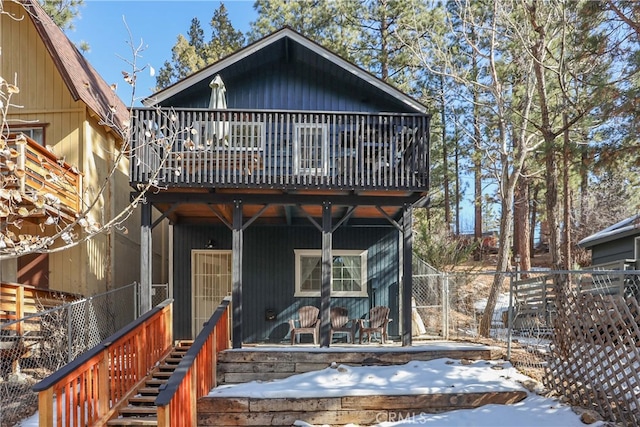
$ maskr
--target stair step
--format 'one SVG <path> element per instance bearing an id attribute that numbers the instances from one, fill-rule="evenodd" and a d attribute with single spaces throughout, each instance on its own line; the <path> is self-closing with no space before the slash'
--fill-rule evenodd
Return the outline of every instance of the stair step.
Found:
<path id="1" fill-rule="evenodd" d="M 127 417 L 123 418 L 118 418 L 107 421 L 107 425 L 114 426 L 157 426 L 157 417 L 146 417 L 142 418 L 136 417 Z"/>
<path id="2" fill-rule="evenodd" d="M 157 387 L 143 387 L 138 390 L 138 393 L 141 395 L 158 395 L 159 393 L 159 388 Z"/>
<path id="3" fill-rule="evenodd" d="M 154 378 L 166 378 L 170 377 L 173 373 L 173 371 L 159 371 L 152 374 L 153 379 Z"/>
<path id="4" fill-rule="evenodd" d="M 146 381 L 145 380 L 145 385 L 148 386 L 154 386 L 158 387 L 162 385 L 167 383 L 167 380 L 165 379 L 150 379 Z"/>
<path id="5" fill-rule="evenodd" d="M 141 396 L 135 396 L 129 399 L 129 404 L 154 404 L 156 397 L 156 396 L 143 395 Z"/>
<path id="6" fill-rule="evenodd" d="M 164 371 L 172 371 L 176 369 L 177 365 L 175 364 L 170 364 L 164 363 L 158 366 L 158 368 L 159 370 Z"/>
<path id="7" fill-rule="evenodd" d="M 172 357 L 173 355 L 172 355 L 164 360 L 164 362 L 167 364 L 175 364 L 175 365 L 179 364 L 182 359 L 182 357 Z"/>
<path id="8" fill-rule="evenodd" d="M 157 416 L 157 406 L 127 406 L 119 409 L 119 413 L 122 415 L 135 415 L 139 416 L 150 415 Z"/>

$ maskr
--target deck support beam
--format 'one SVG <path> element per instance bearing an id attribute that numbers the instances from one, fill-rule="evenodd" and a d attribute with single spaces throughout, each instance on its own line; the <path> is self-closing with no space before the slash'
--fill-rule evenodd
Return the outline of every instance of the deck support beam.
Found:
<path id="1" fill-rule="evenodd" d="M 243 230 L 243 208 L 241 200 L 235 200 L 233 207 L 232 242 L 232 348 L 241 348 L 243 336 L 242 333 L 242 284 Z"/>
<path id="2" fill-rule="evenodd" d="M 413 211 L 413 206 L 410 204 L 405 204 L 403 210 L 402 229 L 402 272 L 401 295 L 401 328 L 402 346 L 412 346 L 412 280 L 413 276 L 412 271 L 413 228 L 413 223 L 412 219 Z"/>
<path id="3" fill-rule="evenodd" d="M 141 203 L 141 231 L 140 254 L 141 258 L 140 285 L 140 303 L 138 316 L 151 310 L 152 301 L 151 297 L 152 285 L 152 275 L 153 267 L 152 262 L 153 258 L 152 247 L 152 206 L 151 202 Z"/>
<path id="4" fill-rule="evenodd" d="M 332 207 L 331 202 L 325 201 L 322 205 L 322 265 L 321 269 L 322 279 L 321 287 L 320 328 L 320 347 L 329 347 L 331 339 L 330 309 L 331 299 L 332 273 Z"/>

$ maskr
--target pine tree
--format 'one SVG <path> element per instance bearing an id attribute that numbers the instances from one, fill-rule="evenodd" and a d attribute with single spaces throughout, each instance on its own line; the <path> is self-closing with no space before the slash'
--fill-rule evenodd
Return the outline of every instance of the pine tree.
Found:
<path id="1" fill-rule="evenodd" d="M 84 4 L 84 0 L 39 0 L 39 2 L 45 11 L 61 29 L 65 30 L 68 29 L 73 29 L 73 21 L 79 14 L 79 7 Z"/>
<path id="2" fill-rule="evenodd" d="M 157 89 L 164 88 L 189 75 L 217 61 L 227 55 L 241 48 L 244 44 L 245 38 L 241 31 L 235 30 L 228 17 L 228 11 L 222 2 L 217 10 L 216 9 L 210 22 L 212 30 L 210 42 L 205 42 L 204 31 L 197 16 L 192 19 L 188 33 L 188 39 L 181 34 L 177 36 L 176 44 L 172 48 L 172 61 L 166 61 L 158 71 L 156 82 Z"/>

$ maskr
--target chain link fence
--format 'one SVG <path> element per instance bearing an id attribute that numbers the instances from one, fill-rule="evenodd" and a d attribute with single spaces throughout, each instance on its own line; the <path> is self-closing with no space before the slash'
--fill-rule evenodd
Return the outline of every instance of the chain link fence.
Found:
<path id="1" fill-rule="evenodd" d="M 536 271 L 500 273 L 483 271 L 469 272 L 439 272 L 418 259 L 414 265 L 413 294 L 414 338 L 462 340 L 488 344 L 502 348 L 505 357 L 523 372 L 539 380 L 551 391 L 563 396 L 572 404 L 597 410 L 605 419 L 640 426 L 640 305 L 640 271 L 633 270 L 636 261 L 629 260 L 589 267 L 589 270 L 565 271 Z M 495 279 L 503 279 L 492 316 L 489 337 L 481 337 L 479 331 L 480 321 L 486 309 L 490 289 Z"/>
<path id="2" fill-rule="evenodd" d="M 114 290 L 69 303 L 61 299 L 59 307 L 47 309 L 41 303 L 37 313 L 28 315 L 21 319 L 2 323 L 0 333 L 0 426 L 4 427 L 13 426 L 37 410 L 38 395 L 30 390 L 33 385 L 95 346 L 134 320 L 139 316 L 140 286 L 137 282 Z M 168 297 L 168 284 L 152 285 L 152 301 L 154 307 Z M 3 302 L 3 308 L 8 308 Z"/>

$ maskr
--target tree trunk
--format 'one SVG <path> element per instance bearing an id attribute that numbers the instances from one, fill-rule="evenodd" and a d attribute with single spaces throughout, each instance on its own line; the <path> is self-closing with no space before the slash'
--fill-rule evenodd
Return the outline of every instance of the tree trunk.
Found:
<path id="1" fill-rule="evenodd" d="M 570 185 L 569 181 L 570 177 L 570 162 L 571 152 L 569 132 L 567 122 L 568 118 L 566 113 L 563 113 L 564 130 L 563 153 L 563 220 L 564 228 L 563 251 L 563 264 L 564 270 L 572 270 L 572 253 L 571 249 L 572 239 L 571 198 Z"/>
<path id="2" fill-rule="evenodd" d="M 530 231 L 530 250 L 531 258 L 533 258 L 535 253 L 535 233 L 537 221 L 537 211 L 539 186 L 535 185 L 533 189 L 533 194 L 531 198 L 530 198 L 532 202 L 531 205 Z"/>
<path id="3" fill-rule="evenodd" d="M 549 236 L 549 252 L 551 256 L 551 268 L 554 270 L 562 270 L 562 261 L 560 241 L 560 225 L 558 220 L 559 216 L 558 201 L 558 176 L 557 163 L 554 150 L 551 144 L 547 144 L 546 163 L 546 213 Z"/>
<path id="4" fill-rule="evenodd" d="M 501 215 L 500 226 L 501 232 L 499 236 L 499 245 L 496 269 L 496 273 L 492 284 L 485 309 L 479 327 L 479 334 L 484 337 L 489 337 L 492 323 L 493 315 L 498 297 L 502 290 L 505 277 L 501 272 L 507 272 L 509 266 L 512 230 L 511 226 L 513 219 L 513 200 L 514 194 L 511 188 L 503 198 L 501 204 Z"/>
<path id="5" fill-rule="evenodd" d="M 458 236 L 460 235 L 460 204 L 461 200 L 460 179 L 460 163 L 459 159 L 460 155 L 460 139 L 459 137 L 457 116 L 456 114 L 454 123 L 455 129 L 454 137 L 455 143 L 454 164 L 455 172 L 455 213 L 456 217 L 455 222 L 455 235 Z"/>
<path id="6" fill-rule="evenodd" d="M 514 243 L 514 255 L 520 256 L 520 262 L 521 270 L 525 271 L 529 271 L 531 267 L 530 237 L 531 233 L 529 218 L 530 214 L 530 179 L 522 178 L 519 179 L 515 190 L 514 213 L 514 235 L 513 239 Z"/>
<path id="7" fill-rule="evenodd" d="M 445 223 L 447 228 L 447 232 L 450 232 L 451 220 L 451 207 L 449 189 L 448 158 L 448 153 L 446 139 L 446 115 L 444 91 L 444 77 L 440 75 L 440 101 L 442 128 L 442 151 L 443 173 L 444 204 L 444 209 Z"/>

